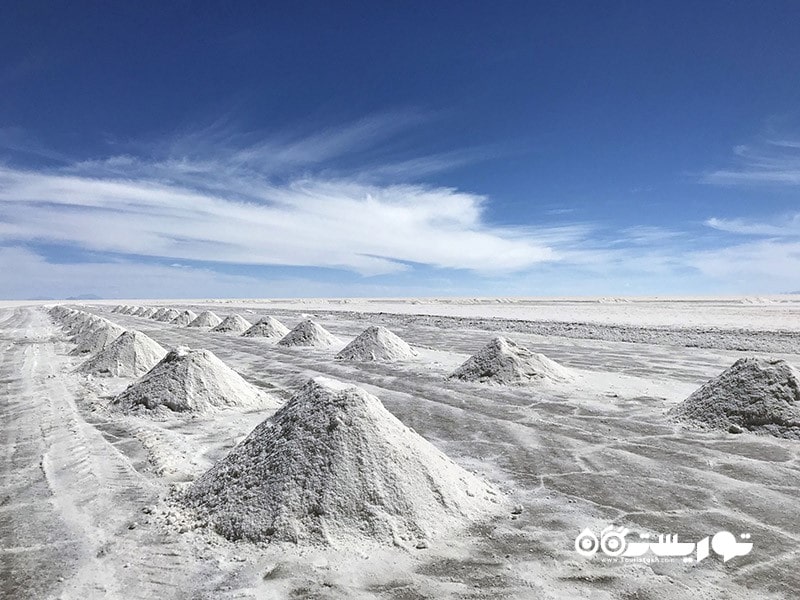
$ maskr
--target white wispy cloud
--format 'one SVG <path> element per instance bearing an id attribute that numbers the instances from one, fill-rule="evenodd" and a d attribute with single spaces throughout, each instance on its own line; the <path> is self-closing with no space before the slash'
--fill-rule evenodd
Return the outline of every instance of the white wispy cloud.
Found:
<path id="1" fill-rule="evenodd" d="M 762 184 L 795 185 L 800 184 L 800 140 L 782 139 L 768 139 L 757 143 L 737 146 L 733 149 L 733 163 L 731 167 L 709 171 L 700 178 L 702 182 L 710 184 L 725 185 Z"/>
<path id="2" fill-rule="evenodd" d="M 710 218 L 704 223 L 711 228 L 729 233 L 744 235 L 778 237 L 787 237 L 800 236 L 800 212 L 773 219 L 768 222 L 763 222 L 740 219 Z"/>

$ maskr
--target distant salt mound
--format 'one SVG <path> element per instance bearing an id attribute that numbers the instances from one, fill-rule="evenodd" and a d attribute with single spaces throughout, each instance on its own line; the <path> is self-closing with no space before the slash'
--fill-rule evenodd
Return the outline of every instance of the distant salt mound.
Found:
<path id="1" fill-rule="evenodd" d="M 301 322 L 278 342 L 278 345 L 285 346 L 300 346 L 325 347 L 341 343 L 341 341 L 316 322 L 309 319 Z"/>
<path id="2" fill-rule="evenodd" d="M 81 336 L 103 325 L 110 323 L 110 321 L 99 316 L 87 313 L 80 313 L 77 319 L 71 322 L 67 329 L 70 334 L 76 336 Z"/>
<path id="3" fill-rule="evenodd" d="M 126 331 L 121 327 L 108 321 L 106 321 L 93 329 L 77 335 L 73 341 L 76 343 L 76 347 L 72 352 L 73 355 L 78 355 L 98 352 L 110 344 Z"/>
<path id="4" fill-rule="evenodd" d="M 138 377 L 146 373 L 165 357 L 167 352 L 162 346 L 141 332 L 135 331 L 126 331 L 107 346 L 85 362 L 79 369 L 82 373 L 105 376 L 122 377 Z"/>
<path id="5" fill-rule="evenodd" d="M 157 309 L 150 315 L 150 319 L 158 321 L 162 319 L 166 313 L 168 309 L 166 307 L 162 307 Z"/>
<path id="6" fill-rule="evenodd" d="M 402 339 L 384 327 L 380 326 L 370 326 L 335 356 L 337 359 L 359 361 L 401 361 L 413 358 L 417 353 Z"/>
<path id="7" fill-rule="evenodd" d="M 170 352 L 138 381 L 130 386 L 115 398 L 112 405 L 124 411 L 152 411 L 161 414 L 169 412 L 204 414 L 228 408 L 277 408 L 277 404 L 273 398 L 247 382 L 210 352 L 206 350 L 197 350 L 181 347 Z"/>
<path id="8" fill-rule="evenodd" d="M 187 326 L 197 318 L 197 314 L 190 310 L 185 310 L 177 315 L 170 323 L 180 326 Z"/>
<path id="9" fill-rule="evenodd" d="M 241 316 L 237 314 L 233 314 L 228 316 L 220 322 L 217 326 L 212 329 L 212 331 L 217 332 L 241 334 L 248 330 L 252 326 L 249 322 Z"/>
<path id="10" fill-rule="evenodd" d="M 132 316 L 142 316 L 145 311 L 147 310 L 146 307 L 137 307 L 129 314 Z"/>
<path id="11" fill-rule="evenodd" d="M 465 381 L 506 385 L 516 385 L 539 381 L 552 381 L 561 382 L 573 380 L 573 376 L 569 370 L 541 354 L 535 353 L 503 337 L 496 337 L 448 377 Z"/>
<path id="12" fill-rule="evenodd" d="M 155 320 L 162 322 L 171 322 L 178 317 L 181 313 L 177 310 L 172 308 L 167 308 L 164 313 Z"/>
<path id="13" fill-rule="evenodd" d="M 213 328 L 221 323 L 221 319 L 217 315 L 210 311 L 203 311 L 192 321 L 188 325 L 188 327 L 199 328 Z"/>
<path id="14" fill-rule="evenodd" d="M 388 412 L 377 398 L 356 387 L 321 378 L 309 381 L 282 409 L 256 427 L 248 437 L 186 490 L 185 501 L 213 525 L 217 532 L 231 540 L 244 539 L 256 542 L 274 541 L 332 545 L 375 543 L 405 545 L 432 538 L 452 527 L 462 527 L 498 511 L 503 505 L 502 497 L 486 483 L 468 472 Z"/>
<path id="15" fill-rule="evenodd" d="M 153 307 L 146 307 L 138 316 L 144 317 L 147 318 L 151 318 L 153 314 L 157 311 L 157 309 Z"/>
<path id="16" fill-rule="evenodd" d="M 243 333 L 243 337 L 255 337 L 282 338 L 291 331 L 278 320 L 270 316 L 260 320 Z"/>
<path id="17" fill-rule="evenodd" d="M 747 431 L 800 440 L 800 372 L 784 361 L 753 358 L 744 358 L 738 360 L 720 375 L 706 383 L 669 413 L 676 418 L 713 428 L 726 429 L 734 432 Z"/>

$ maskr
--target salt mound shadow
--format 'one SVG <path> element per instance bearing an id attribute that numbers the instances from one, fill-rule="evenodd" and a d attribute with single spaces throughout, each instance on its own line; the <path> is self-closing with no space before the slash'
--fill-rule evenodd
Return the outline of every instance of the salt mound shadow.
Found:
<path id="1" fill-rule="evenodd" d="M 380 326 L 370 326 L 336 355 L 336 359 L 360 361 L 401 361 L 410 359 L 418 355 L 405 341 L 384 327 Z"/>
<path id="2" fill-rule="evenodd" d="M 270 396 L 249 383 L 207 350 L 197 350 L 181 347 L 170 352 L 138 381 L 131 385 L 113 400 L 112 405 L 125 411 L 138 410 L 158 411 L 162 414 L 167 410 L 179 413 L 209 413 L 228 408 L 277 408 L 277 402 Z"/>
<path id="3" fill-rule="evenodd" d="M 452 527 L 462 527 L 503 507 L 501 496 L 485 482 L 468 472 L 390 414 L 377 398 L 356 387 L 321 378 L 309 381 L 283 408 L 255 428 L 252 433 L 188 489 L 183 499 L 227 538 L 264 542 L 269 540 L 340 545 L 349 542 L 403 545 L 434 536 Z"/>
<path id="4" fill-rule="evenodd" d="M 197 314 L 190 310 L 185 310 L 182 312 L 172 320 L 169 322 L 172 324 L 182 326 L 187 326 L 197 318 Z"/>
<path id="5" fill-rule="evenodd" d="M 80 366 L 79 371 L 95 375 L 121 377 L 139 377 L 155 366 L 167 353 L 163 347 L 143 333 L 136 331 L 125 331 L 111 343 Z"/>
<path id="6" fill-rule="evenodd" d="M 212 331 L 216 332 L 241 334 L 248 330 L 251 326 L 249 322 L 238 314 L 234 314 L 228 316 L 220 322 L 217 326 L 212 329 Z"/>
<path id="7" fill-rule="evenodd" d="M 721 374 L 703 385 L 669 413 L 673 417 L 713 428 L 726 429 L 732 432 L 747 431 L 800 440 L 800 373 L 785 361 L 754 358 L 741 358 Z"/>
<path id="8" fill-rule="evenodd" d="M 282 338 L 291 331 L 278 320 L 270 316 L 260 320 L 243 333 L 243 337 L 255 337 Z"/>
<path id="9" fill-rule="evenodd" d="M 278 342 L 278 345 L 290 347 L 292 346 L 323 347 L 334 345 L 342 342 L 338 338 L 334 336 L 319 324 L 312 320 L 308 319 L 301 322 Z"/>
<path id="10" fill-rule="evenodd" d="M 211 328 L 215 327 L 221 323 L 221 319 L 214 313 L 210 311 L 203 311 L 186 326 L 194 328 L 205 327 Z"/>
<path id="11" fill-rule="evenodd" d="M 503 337 L 496 337 L 452 373 L 449 378 L 472 382 L 491 383 L 506 385 L 518 385 L 536 381 L 546 381 L 563 382 L 573 380 L 573 375 L 569 370 L 541 354 L 533 352 Z"/>

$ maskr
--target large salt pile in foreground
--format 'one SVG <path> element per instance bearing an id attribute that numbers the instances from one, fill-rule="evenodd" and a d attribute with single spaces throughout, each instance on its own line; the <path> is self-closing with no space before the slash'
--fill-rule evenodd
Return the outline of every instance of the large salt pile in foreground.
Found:
<path id="1" fill-rule="evenodd" d="M 336 359 L 362 361 L 403 361 L 414 357 L 417 353 L 402 339 L 384 327 L 380 326 L 370 326 L 336 355 Z"/>
<path id="2" fill-rule="evenodd" d="M 219 332 L 241 334 L 250 328 L 252 324 L 238 314 L 234 314 L 228 316 L 220 322 L 217 326 L 211 330 L 215 332 Z"/>
<path id="3" fill-rule="evenodd" d="M 289 333 L 289 329 L 275 318 L 269 316 L 258 321 L 242 334 L 245 337 L 257 337 L 278 338 L 282 338 Z"/>
<path id="4" fill-rule="evenodd" d="M 738 360 L 720 375 L 706 383 L 670 412 L 671 416 L 707 426 L 739 432 L 744 430 L 800 440 L 800 372 L 784 361 L 753 358 L 744 358 Z"/>
<path id="5" fill-rule="evenodd" d="M 211 328 L 215 327 L 221 323 L 221 319 L 217 315 L 210 311 L 203 311 L 192 321 L 188 325 L 188 327 L 198 328 L 205 327 Z"/>
<path id="6" fill-rule="evenodd" d="M 496 337 L 453 372 L 449 377 L 465 381 L 506 385 L 523 384 L 533 381 L 568 381 L 574 378 L 569 370 L 541 354 L 533 352 L 503 337 Z"/>
<path id="7" fill-rule="evenodd" d="M 103 320 L 103 322 L 89 331 L 86 331 L 77 335 L 74 340 L 77 345 L 72 354 L 76 355 L 99 352 L 119 337 L 126 330 L 121 327 L 109 321 Z"/>
<path id="8" fill-rule="evenodd" d="M 301 322 L 278 342 L 278 345 L 285 346 L 308 346 L 323 347 L 341 343 L 341 341 L 316 322 L 309 319 Z"/>
<path id="9" fill-rule="evenodd" d="M 137 382 L 131 385 L 114 399 L 113 405 L 126 411 L 139 409 L 144 410 L 207 413 L 226 408 L 276 408 L 277 404 L 273 398 L 247 382 L 210 352 L 206 350 L 196 350 L 183 347 L 171 351 L 156 365 Z"/>
<path id="10" fill-rule="evenodd" d="M 169 322 L 173 324 L 181 326 L 187 326 L 197 318 L 197 314 L 190 310 L 185 310 Z"/>
<path id="11" fill-rule="evenodd" d="M 252 433 L 186 491 L 185 500 L 224 537 L 262 542 L 271 540 L 339 545 L 348 543 L 411 544 L 434 537 L 451 527 L 461 527 L 499 510 L 503 505 L 501 498 L 489 485 L 462 468 L 388 412 L 377 398 L 356 387 L 321 378 L 309 381 L 283 408 L 254 429 Z"/>
<path id="12" fill-rule="evenodd" d="M 166 350 L 156 342 L 141 332 L 135 331 L 125 331 L 111 343 L 83 364 L 79 370 L 85 373 L 118 377 L 139 377 L 155 366 L 166 354 Z"/>

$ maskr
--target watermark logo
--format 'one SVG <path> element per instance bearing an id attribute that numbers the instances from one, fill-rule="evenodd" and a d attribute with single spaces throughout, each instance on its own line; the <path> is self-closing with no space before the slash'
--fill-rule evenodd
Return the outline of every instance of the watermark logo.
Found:
<path id="1" fill-rule="evenodd" d="M 712 550 L 726 562 L 736 557 L 747 555 L 752 550 L 753 542 L 745 541 L 750 539 L 750 533 L 741 533 L 738 538 L 728 531 L 719 531 L 711 537 L 707 536 L 696 542 L 678 542 L 678 535 L 670 534 L 654 536 L 648 533 L 638 534 L 639 541 L 628 541 L 627 536 L 631 531 L 623 527 L 608 526 L 597 535 L 587 527 L 575 538 L 574 549 L 582 556 L 590 558 L 600 552 L 607 557 L 627 561 L 641 561 L 654 562 L 662 560 L 681 560 L 685 562 L 700 562 L 709 557 Z"/>

